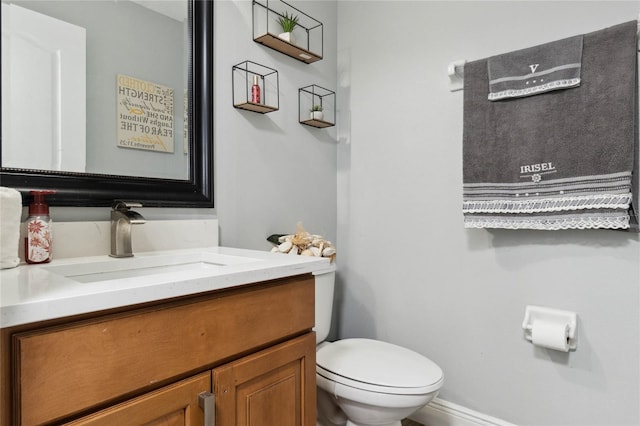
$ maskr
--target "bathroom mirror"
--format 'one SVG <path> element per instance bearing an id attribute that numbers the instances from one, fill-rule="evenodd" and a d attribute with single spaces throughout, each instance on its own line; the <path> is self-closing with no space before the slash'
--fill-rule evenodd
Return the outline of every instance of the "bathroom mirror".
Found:
<path id="1" fill-rule="evenodd" d="M 144 206 L 185 207 L 213 207 L 213 2 L 208 0 L 93 0 L 72 1 L 3 0 L 2 27 L 3 46 L 2 89 L 2 154 L 0 158 L 0 185 L 14 188 L 23 193 L 23 204 L 30 202 L 29 189 L 55 189 L 57 194 L 47 197 L 51 206 L 110 206 L 115 199 L 141 202 Z M 5 11 L 10 5 L 36 12 L 33 27 L 40 31 L 47 27 L 51 32 L 39 39 L 31 34 L 7 40 L 8 29 L 12 24 L 24 32 L 29 26 Z M 23 52 L 28 48 L 41 49 L 43 40 L 60 40 L 64 47 L 56 47 L 41 58 L 35 53 L 8 60 L 7 53 Z M 59 12 L 44 13 L 54 5 L 65 10 L 62 19 Z M 31 74 L 16 71 L 19 67 L 8 68 L 18 63 Z M 55 140 L 43 147 L 38 143 L 47 138 Z M 77 61 L 68 60 L 75 55 L 67 52 L 79 52 Z M 46 70 L 49 74 L 42 78 L 38 70 Z M 39 19 L 49 19 L 51 24 L 45 24 Z"/>

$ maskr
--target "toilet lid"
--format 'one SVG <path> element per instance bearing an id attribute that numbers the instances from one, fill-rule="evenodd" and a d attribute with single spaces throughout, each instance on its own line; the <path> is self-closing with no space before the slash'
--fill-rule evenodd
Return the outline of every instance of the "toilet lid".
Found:
<path id="1" fill-rule="evenodd" d="M 316 354 L 317 372 L 329 379 L 341 383 L 374 391 L 393 393 L 406 393 L 415 394 L 431 392 L 440 388 L 443 380 L 443 373 L 439 366 L 427 358 L 409 349 L 381 341 L 366 339 L 344 339 L 329 344 L 319 349 Z"/>

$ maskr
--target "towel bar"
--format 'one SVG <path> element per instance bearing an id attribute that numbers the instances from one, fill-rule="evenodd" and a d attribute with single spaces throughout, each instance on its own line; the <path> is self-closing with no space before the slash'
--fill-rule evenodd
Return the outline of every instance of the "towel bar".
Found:
<path id="1" fill-rule="evenodd" d="M 454 91 L 458 91 L 463 89 L 464 73 L 464 65 L 466 62 L 466 60 L 459 60 L 450 63 L 448 67 L 449 85 L 449 90 L 453 92 Z"/>

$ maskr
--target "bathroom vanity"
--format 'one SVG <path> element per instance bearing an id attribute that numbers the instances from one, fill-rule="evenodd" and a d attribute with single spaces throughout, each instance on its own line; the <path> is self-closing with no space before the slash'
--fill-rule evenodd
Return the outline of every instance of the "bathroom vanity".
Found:
<path id="1" fill-rule="evenodd" d="M 136 260 L 123 267 L 120 259 L 101 257 L 53 262 L 47 266 L 26 266 L 2 271 L 2 324 L 1 335 L 2 425 L 47 423 L 85 425 L 142 424 L 204 424 L 214 417 L 216 426 L 237 425 L 315 425 L 315 353 L 313 272 L 327 267 L 328 260 L 215 247 L 204 253 L 200 250 L 178 250 L 163 258 L 156 253 L 136 255 Z M 169 258 L 176 259 L 173 269 L 154 274 L 153 262 L 166 263 Z"/>

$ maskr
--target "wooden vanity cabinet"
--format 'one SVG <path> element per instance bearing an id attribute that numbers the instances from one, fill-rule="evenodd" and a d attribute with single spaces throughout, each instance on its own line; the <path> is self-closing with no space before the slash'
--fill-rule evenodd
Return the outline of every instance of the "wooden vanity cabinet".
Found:
<path id="1" fill-rule="evenodd" d="M 3 372 L 12 371 L 9 381 L 3 377 L 2 410 L 9 409 L 11 416 L 3 415 L 2 425 L 68 424 L 77 425 L 201 425 L 205 419 L 206 394 L 213 392 L 216 426 L 315 425 L 315 333 L 311 330 L 314 324 L 314 279 L 308 274 L 112 313 L 104 313 L 67 322 L 39 324 L 2 330 Z"/>

